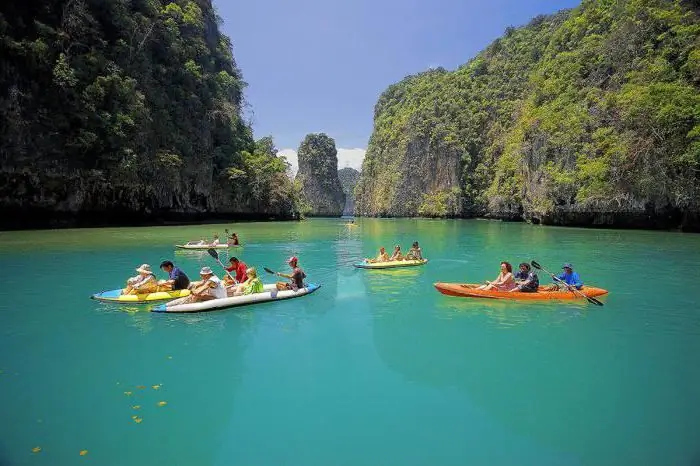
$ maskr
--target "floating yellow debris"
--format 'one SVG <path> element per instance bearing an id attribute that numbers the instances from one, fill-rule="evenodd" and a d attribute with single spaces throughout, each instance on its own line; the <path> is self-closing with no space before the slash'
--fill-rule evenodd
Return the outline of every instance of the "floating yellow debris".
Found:
<path id="1" fill-rule="evenodd" d="M 137 418 L 134 419 L 134 423 L 135 421 L 138 425 L 139 424 L 142 422 L 142 418 L 135 417 Z"/>
<path id="2" fill-rule="evenodd" d="M 81 450 L 79 454 L 81 455 L 79 456 L 84 456 L 88 454 L 88 450 Z"/>
<path id="3" fill-rule="evenodd" d="M 132 394 L 132 392 L 130 391 L 126 391 L 123 393 L 127 396 L 131 396 Z"/>
<path id="4" fill-rule="evenodd" d="M 163 385 L 159 384 L 158 385 L 154 385 L 153 384 L 152 389 L 156 390 L 161 389 L 159 388 Z"/>
<path id="5" fill-rule="evenodd" d="M 159 401 L 157 405 L 161 407 L 167 405 L 167 402 L 165 401 Z"/>
<path id="6" fill-rule="evenodd" d="M 139 405 L 135 405 L 131 407 L 133 408 L 131 409 L 138 410 L 142 407 Z"/>
<path id="7" fill-rule="evenodd" d="M 37 453 L 41 451 L 42 450 L 41 447 L 35 446 L 37 447 L 32 448 L 32 451 L 33 453 Z"/>
<path id="8" fill-rule="evenodd" d="M 172 356 L 167 356 L 168 359 L 173 359 Z M 0 372 L 1 374 L 1 370 Z"/>
<path id="9" fill-rule="evenodd" d="M 140 385 L 135 388 L 140 389 L 145 389 L 146 387 L 147 386 Z"/>

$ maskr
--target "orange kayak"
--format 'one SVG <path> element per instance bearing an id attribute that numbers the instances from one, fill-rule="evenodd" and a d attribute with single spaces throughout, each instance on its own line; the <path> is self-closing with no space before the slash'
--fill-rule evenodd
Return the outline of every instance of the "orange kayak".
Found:
<path id="1" fill-rule="evenodd" d="M 588 297 L 596 297 L 606 295 L 608 291 L 600 288 L 585 286 L 578 290 L 581 294 L 566 290 L 546 291 L 545 287 L 540 286 L 538 292 L 506 292 L 494 290 L 478 290 L 479 284 L 439 283 L 435 283 L 434 286 L 440 293 L 450 296 L 473 298 L 508 299 L 523 301 L 569 300 L 584 299 L 581 295 L 582 294 Z"/>

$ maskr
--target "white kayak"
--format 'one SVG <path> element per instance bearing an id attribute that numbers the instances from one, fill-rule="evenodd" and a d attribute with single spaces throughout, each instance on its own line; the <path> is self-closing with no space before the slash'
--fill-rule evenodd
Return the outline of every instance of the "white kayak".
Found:
<path id="1" fill-rule="evenodd" d="M 311 294 L 322 286 L 318 284 L 308 284 L 303 288 L 296 291 L 288 290 L 278 291 L 275 284 L 264 285 L 264 291 L 259 293 L 216 299 L 188 304 L 175 305 L 173 306 L 159 305 L 151 309 L 152 312 L 165 313 L 188 313 L 214 311 L 234 307 L 295 298 Z"/>
<path id="2" fill-rule="evenodd" d="M 175 245 L 176 248 L 181 249 L 199 250 L 218 249 L 227 249 L 231 247 L 239 247 L 239 245 L 229 245 L 224 243 L 214 246 L 207 244 L 193 244 Z"/>

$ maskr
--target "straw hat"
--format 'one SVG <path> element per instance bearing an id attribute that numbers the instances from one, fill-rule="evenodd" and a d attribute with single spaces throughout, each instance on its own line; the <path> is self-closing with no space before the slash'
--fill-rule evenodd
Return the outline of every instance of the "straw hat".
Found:
<path id="1" fill-rule="evenodd" d="M 151 266 L 148 264 L 143 264 L 135 270 L 139 273 L 146 273 L 150 274 L 152 273 Z"/>

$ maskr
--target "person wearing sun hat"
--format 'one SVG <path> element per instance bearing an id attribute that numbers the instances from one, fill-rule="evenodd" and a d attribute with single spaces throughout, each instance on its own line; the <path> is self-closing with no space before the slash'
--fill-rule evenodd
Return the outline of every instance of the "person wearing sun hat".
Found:
<path id="1" fill-rule="evenodd" d="M 573 265 L 570 263 L 564 263 L 562 267 L 563 272 L 556 278 L 564 282 L 568 285 L 580 290 L 582 288 L 583 284 L 578 273 L 573 270 Z"/>
<path id="2" fill-rule="evenodd" d="M 139 275 L 128 279 L 126 288 L 122 290 L 122 294 L 145 294 L 157 291 L 158 285 L 157 280 L 154 273 L 153 273 L 149 264 L 143 264 L 136 269 Z"/>
<path id="3" fill-rule="evenodd" d="M 227 292 L 223 281 L 215 275 L 210 267 L 206 266 L 201 268 L 200 273 L 200 281 L 190 283 L 189 287 L 191 294 L 186 297 L 177 299 L 166 304 L 167 307 L 171 306 L 191 303 L 223 298 L 227 298 Z"/>
<path id="4" fill-rule="evenodd" d="M 298 258 L 295 256 L 291 256 L 287 262 L 293 270 L 291 274 L 285 274 L 277 272 L 276 275 L 290 279 L 290 282 L 277 282 L 276 285 L 278 290 L 297 290 L 304 287 L 304 280 L 306 275 L 302 269 L 298 265 Z"/>

